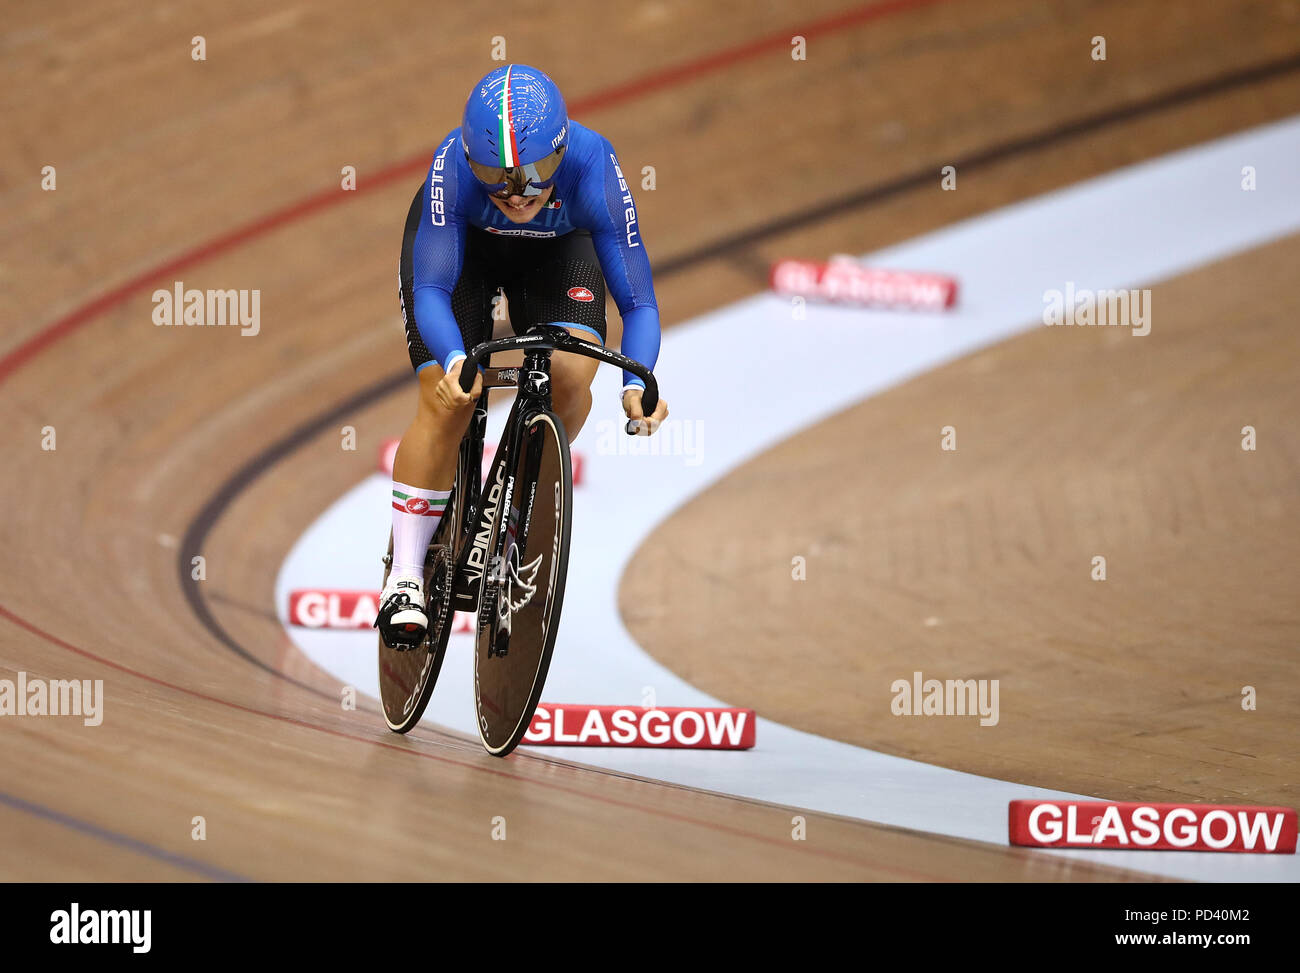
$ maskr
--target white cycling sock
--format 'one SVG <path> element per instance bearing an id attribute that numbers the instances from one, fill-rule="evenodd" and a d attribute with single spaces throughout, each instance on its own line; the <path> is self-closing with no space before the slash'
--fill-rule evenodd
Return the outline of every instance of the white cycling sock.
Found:
<path id="1" fill-rule="evenodd" d="M 418 578 L 423 584 L 425 559 L 430 541 L 440 521 L 451 491 L 430 490 L 405 485 L 394 480 L 392 496 L 393 518 L 393 562 L 390 576 Z"/>

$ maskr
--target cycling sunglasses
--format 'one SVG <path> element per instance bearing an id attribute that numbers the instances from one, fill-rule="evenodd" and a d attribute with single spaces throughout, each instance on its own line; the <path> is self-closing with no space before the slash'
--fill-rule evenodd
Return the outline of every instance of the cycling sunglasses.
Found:
<path id="1" fill-rule="evenodd" d="M 554 177 L 568 147 L 563 145 L 550 154 L 532 163 L 516 167 L 493 167 L 485 166 L 466 156 L 469 165 L 475 176 L 492 196 L 503 199 L 516 195 L 525 197 L 539 195 L 554 183 Z"/>

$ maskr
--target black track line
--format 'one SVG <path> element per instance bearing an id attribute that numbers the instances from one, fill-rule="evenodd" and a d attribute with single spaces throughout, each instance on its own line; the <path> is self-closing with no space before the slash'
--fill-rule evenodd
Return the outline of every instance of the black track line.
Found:
<path id="1" fill-rule="evenodd" d="M 1212 95 L 1279 77 L 1300 70 L 1300 52 L 1288 56 L 1193 83 L 1019 137 L 999 142 L 960 158 L 939 160 L 919 170 L 785 216 L 753 226 L 672 257 L 654 266 L 653 277 L 658 278 L 680 272 L 699 262 L 736 253 L 756 243 L 807 227 L 852 209 L 880 202 L 914 189 L 938 184 L 941 165 L 953 165 L 959 173 L 985 167 L 1117 124 L 1182 106 Z"/>

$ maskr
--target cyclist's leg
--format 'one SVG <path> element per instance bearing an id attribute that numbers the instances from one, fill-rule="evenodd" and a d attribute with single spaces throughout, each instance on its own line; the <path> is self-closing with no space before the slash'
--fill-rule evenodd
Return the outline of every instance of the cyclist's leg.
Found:
<path id="1" fill-rule="evenodd" d="M 473 403 L 451 412 L 438 402 L 434 393 L 445 373 L 438 363 L 430 361 L 417 372 L 419 385 L 416 413 L 402 437 L 394 460 L 393 475 L 394 480 L 420 489 L 450 491 L 454 479 L 457 457 L 457 447 L 466 430 L 473 411 Z"/>
<path id="2" fill-rule="evenodd" d="M 392 492 L 393 558 L 388 580 L 381 598 L 380 625 L 386 639 L 418 644 L 426 627 L 423 586 L 425 554 L 447 504 L 454 479 L 458 445 L 473 414 L 473 403 L 451 411 L 440 404 L 433 393 L 445 373 L 426 348 L 414 321 L 413 250 L 424 198 L 423 185 L 412 203 L 404 236 L 399 272 L 401 301 L 410 361 L 418 376 L 419 390 L 415 416 L 402 437 L 394 461 Z M 462 273 L 452 296 L 452 305 L 467 348 L 481 341 L 491 323 L 484 266 L 472 235 L 467 237 Z"/>
<path id="3" fill-rule="evenodd" d="M 401 304 L 410 361 L 417 374 L 419 390 L 415 415 L 402 438 L 395 457 L 393 474 L 396 481 L 421 489 L 449 491 L 454 479 L 458 446 L 473 412 L 473 404 L 450 411 L 438 402 L 434 393 L 444 374 L 441 364 L 434 360 L 418 331 L 414 318 L 413 273 L 413 252 L 415 232 L 421 213 L 423 186 L 414 199 L 408 218 L 400 265 Z M 487 284 L 489 258 L 480 232 L 471 228 L 467 233 L 461 276 L 452 295 L 452 309 L 460 329 L 465 348 L 471 348 L 491 335 L 491 297 L 496 291 Z"/>
<path id="4" fill-rule="evenodd" d="M 570 442 L 576 438 L 588 417 L 592 403 L 590 387 L 600 363 L 593 359 L 572 355 L 563 355 L 552 358 L 552 389 L 553 409 L 560 418 Z M 591 333 L 581 329 L 569 327 L 570 333 L 581 339 L 599 344 Z"/>
<path id="5" fill-rule="evenodd" d="M 579 339 L 604 345 L 606 336 L 604 281 L 590 233 L 575 231 L 553 240 L 528 241 L 544 248 L 538 261 L 521 274 L 512 294 L 509 289 L 512 325 L 518 333 L 535 324 L 560 324 Z M 572 443 L 586 421 L 592 402 L 590 387 L 600 363 L 582 356 L 559 354 L 552 357 L 552 404 Z"/>

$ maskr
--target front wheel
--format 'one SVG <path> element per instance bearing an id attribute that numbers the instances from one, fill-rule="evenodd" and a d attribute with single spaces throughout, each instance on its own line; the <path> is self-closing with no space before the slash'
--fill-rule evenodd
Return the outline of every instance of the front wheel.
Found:
<path id="1" fill-rule="evenodd" d="M 478 726 L 483 746 L 491 754 L 503 757 L 513 750 L 526 732 L 541 696 L 559 628 L 570 540 L 572 496 L 571 464 L 567 437 L 559 418 L 550 412 L 539 412 L 526 421 L 517 455 L 514 490 L 509 508 L 498 511 L 492 550 L 496 552 L 484 588 L 479 617 L 475 659 L 475 685 Z"/>

